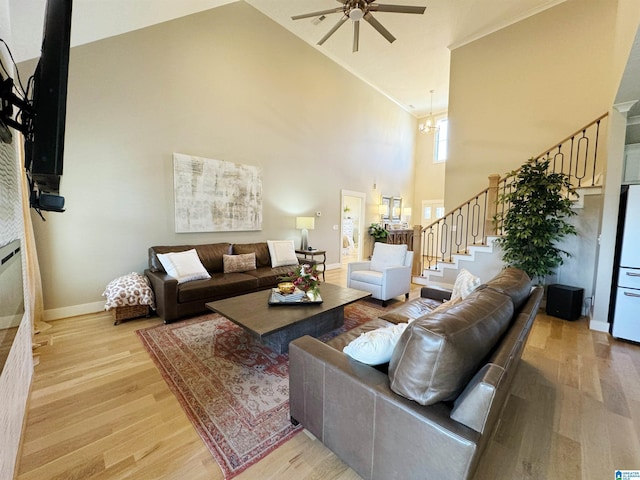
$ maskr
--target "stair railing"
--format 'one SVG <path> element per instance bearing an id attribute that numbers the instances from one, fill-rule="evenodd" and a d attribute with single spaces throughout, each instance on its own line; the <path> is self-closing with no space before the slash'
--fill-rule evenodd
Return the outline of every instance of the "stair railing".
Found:
<path id="1" fill-rule="evenodd" d="M 421 275 L 429 271 L 438 270 L 441 263 L 452 263 L 454 254 L 468 254 L 471 246 L 487 245 L 487 236 L 503 235 L 503 225 L 495 222 L 496 214 L 500 213 L 499 217 L 508 211 L 509 205 L 499 200 L 503 195 L 511 192 L 520 167 L 502 178 L 497 174 L 489 175 L 489 187 L 469 199 L 425 227 L 418 226 L 414 227 L 414 252 L 421 252 L 414 256 L 414 275 Z M 566 173 L 575 188 L 601 186 L 603 165 L 598 163 L 598 146 L 601 133 L 601 124 L 609 113 L 605 113 L 587 125 L 530 160 L 535 161 L 542 158 L 551 158 L 549 173 Z"/>

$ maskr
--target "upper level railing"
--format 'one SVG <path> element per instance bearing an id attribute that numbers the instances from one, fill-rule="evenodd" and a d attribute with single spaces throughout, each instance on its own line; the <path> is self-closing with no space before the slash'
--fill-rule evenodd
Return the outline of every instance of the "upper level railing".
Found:
<path id="1" fill-rule="evenodd" d="M 469 247 L 475 245 L 486 245 L 487 236 L 503 234 L 503 226 L 494 220 L 497 214 L 503 214 L 509 209 L 509 205 L 499 201 L 503 194 L 510 194 L 519 168 L 501 179 L 499 174 L 489 175 L 489 187 L 453 209 L 434 222 L 420 230 L 420 235 L 414 235 L 414 252 L 420 252 L 415 259 L 414 274 L 422 275 L 425 270 L 437 270 L 439 265 L 444 262 L 451 262 L 454 254 L 469 254 Z M 603 122 L 609 114 L 605 113 L 592 122 L 530 160 L 534 161 L 541 158 L 550 158 L 550 173 L 566 173 L 574 187 L 589 187 L 601 185 L 604 165 L 602 161 L 598 162 L 598 146 L 603 134 Z M 498 219 L 504 215 L 497 215 Z"/>

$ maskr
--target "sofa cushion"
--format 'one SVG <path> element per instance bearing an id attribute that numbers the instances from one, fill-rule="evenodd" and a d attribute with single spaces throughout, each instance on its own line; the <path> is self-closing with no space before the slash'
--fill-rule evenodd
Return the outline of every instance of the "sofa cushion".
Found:
<path id="1" fill-rule="evenodd" d="M 275 267 L 277 268 L 265 267 L 259 267 L 254 270 L 243 272 L 256 278 L 258 283 L 258 288 L 275 287 L 279 281 L 280 277 L 291 275 L 292 267 L 290 266 Z"/>
<path id="2" fill-rule="evenodd" d="M 398 245 L 376 242 L 374 246 L 373 256 L 372 254 L 370 269 L 375 271 L 382 272 L 389 267 L 395 267 L 404 265 L 407 248 L 407 244 Z"/>
<path id="3" fill-rule="evenodd" d="M 251 292 L 257 290 L 257 279 L 245 273 L 222 273 L 218 272 L 211 274 L 211 279 L 200 280 L 179 285 L 178 290 L 178 303 L 185 303 L 194 301 L 224 298 Z"/>
<path id="4" fill-rule="evenodd" d="M 204 266 L 210 273 L 217 272 L 223 272 L 223 255 L 231 253 L 231 244 L 227 243 L 215 243 L 211 244 L 195 245 L 195 248 Z"/>
<path id="5" fill-rule="evenodd" d="M 253 253 L 255 254 L 256 268 L 265 267 L 271 267 L 271 259 L 267 242 L 259 242 L 257 243 L 237 244 L 233 244 L 232 250 L 234 254 L 244 254 Z"/>
<path id="6" fill-rule="evenodd" d="M 393 351 L 401 335 L 407 326 L 406 322 L 401 324 L 387 326 L 363 333 L 343 348 L 343 352 L 352 358 L 363 363 L 370 365 L 381 365 L 389 362 Z"/>
<path id="7" fill-rule="evenodd" d="M 157 254 L 164 254 L 172 252 L 182 252 L 188 250 L 195 249 L 205 269 L 210 272 L 223 272 L 222 254 L 231 254 L 231 244 L 224 242 L 223 243 L 196 245 L 153 246 L 148 249 L 148 256 L 149 270 L 156 272 L 166 271 L 157 257 Z"/>
<path id="8" fill-rule="evenodd" d="M 398 307 L 380 316 L 380 318 L 396 324 L 403 323 L 407 323 L 412 320 L 425 316 L 437 308 L 446 304 L 441 301 L 420 297 L 407 302 L 405 302 Z"/>
<path id="9" fill-rule="evenodd" d="M 502 271 L 495 277 L 485 284 L 491 288 L 507 295 L 512 299 L 516 310 L 522 306 L 530 294 L 532 289 L 532 282 L 528 275 L 522 270 L 512 267 L 508 267 Z"/>
<path id="10" fill-rule="evenodd" d="M 245 253 L 247 254 L 227 255 L 223 255 L 223 269 L 224 273 L 245 272 L 249 270 L 254 270 L 256 267 L 256 258 L 255 253 Z"/>
<path id="11" fill-rule="evenodd" d="M 168 275 L 177 279 L 179 284 L 196 280 L 205 279 L 210 278 L 209 274 L 202 264 L 198 255 L 195 249 L 191 249 L 183 252 L 172 252 L 164 254 L 156 254 Z"/>
<path id="12" fill-rule="evenodd" d="M 357 281 L 364 282 L 368 284 L 378 285 L 382 285 L 383 279 L 383 275 L 380 271 L 368 270 L 356 270 L 351 272 L 351 281 Z"/>
<path id="13" fill-rule="evenodd" d="M 433 312 L 412 322 L 404 332 L 395 348 L 389 364 L 390 388 L 398 394 L 422 404 L 427 405 L 455 398 L 478 369 L 481 363 L 507 328 L 514 312 L 513 303 L 508 296 L 488 288 L 471 293 L 466 299 L 455 305 L 437 312 Z"/>
<path id="14" fill-rule="evenodd" d="M 296 265 L 299 263 L 298 258 L 295 252 L 294 242 L 291 240 L 269 240 L 267 241 L 271 262 L 271 266 L 275 268 L 276 267 L 290 265 Z"/>

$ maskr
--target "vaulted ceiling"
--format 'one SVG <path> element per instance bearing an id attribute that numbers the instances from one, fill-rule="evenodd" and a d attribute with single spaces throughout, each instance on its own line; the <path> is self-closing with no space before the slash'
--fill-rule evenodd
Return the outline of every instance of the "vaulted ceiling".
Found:
<path id="1" fill-rule="evenodd" d="M 336 13 L 293 21 L 291 16 L 336 8 L 342 3 L 337 0 L 244 0 L 249 4 L 394 101 L 418 117 L 428 114 L 430 109 L 430 90 L 434 90 L 433 109 L 434 113 L 446 111 L 448 102 L 449 62 L 451 49 L 484 36 L 558 4 L 565 0 L 374 0 L 378 3 L 396 5 L 427 6 L 423 15 L 379 12 L 373 15 L 397 39 L 391 44 L 366 22 L 361 22 L 359 52 L 352 53 L 353 28 L 350 21 L 345 22 L 322 46 L 316 44 L 336 23 L 344 14 Z M 228 0 L 73 0 L 72 45 L 79 45 L 230 3 Z M 12 32 L 12 49 L 17 61 L 38 57 L 45 0 L 9 0 Z"/>

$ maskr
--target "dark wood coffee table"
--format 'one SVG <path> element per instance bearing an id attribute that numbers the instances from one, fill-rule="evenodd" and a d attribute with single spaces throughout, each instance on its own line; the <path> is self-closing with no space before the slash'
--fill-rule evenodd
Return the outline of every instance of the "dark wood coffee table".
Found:
<path id="1" fill-rule="evenodd" d="M 238 296 L 208 303 L 206 307 L 220 314 L 243 328 L 264 344 L 280 354 L 288 352 L 289 342 L 304 335 L 309 335 L 317 337 L 343 325 L 344 321 L 344 306 L 370 296 L 371 293 L 326 283 L 321 283 L 319 288 L 323 303 L 317 304 L 270 305 L 268 303 L 271 294 L 271 289 Z"/>

